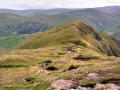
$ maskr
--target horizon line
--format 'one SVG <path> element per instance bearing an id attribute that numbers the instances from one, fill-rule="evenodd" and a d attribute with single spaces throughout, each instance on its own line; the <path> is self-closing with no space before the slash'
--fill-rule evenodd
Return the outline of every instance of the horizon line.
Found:
<path id="1" fill-rule="evenodd" d="M 17 11 L 22 10 L 45 10 L 58 9 L 87 9 L 98 8 L 111 7 L 120 7 L 120 5 L 110 5 L 106 6 L 102 6 L 98 7 L 100 6 L 96 7 L 89 7 L 81 8 L 83 7 L 79 8 L 56 8 L 58 7 L 54 8 L 35 8 L 23 9 L 18 9 L 6 8 L 0 8 L 0 10 L 4 9 L 5 10 L 19 10 Z"/>

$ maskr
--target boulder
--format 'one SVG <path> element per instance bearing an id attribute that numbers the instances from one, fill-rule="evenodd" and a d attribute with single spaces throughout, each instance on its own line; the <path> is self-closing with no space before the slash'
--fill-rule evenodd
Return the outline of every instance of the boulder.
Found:
<path id="1" fill-rule="evenodd" d="M 56 90 L 69 89 L 75 86 L 75 82 L 71 80 L 58 80 L 56 81 L 51 84 L 51 88 L 54 88 Z"/>

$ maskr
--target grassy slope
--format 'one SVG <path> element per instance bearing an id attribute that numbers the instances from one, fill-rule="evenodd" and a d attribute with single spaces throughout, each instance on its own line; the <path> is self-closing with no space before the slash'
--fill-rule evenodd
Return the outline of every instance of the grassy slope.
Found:
<path id="1" fill-rule="evenodd" d="M 46 90 L 46 88 L 48 88 L 53 80 L 54 77 L 56 77 L 59 79 L 68 79 L 68 80 L 72 79 L 77 80 L 81 80 L 81 78 L 86 76 L 87 74 L 91 72 L 98 72 L 103 70 L 106 68 L 110 67 L 117 70 L 119 67 L 119 63 L 118 65 L 114 64 L 110 65 L 103 65 L 111 62 L 116 58 L 106 56 L 99 53 L 93 50 L 79 46 L 75 46 L 75 47 L 77 50 L 77 52 L 73 53 L 66 53 L 68 52 L 66 47 L 72 46 L 74 45 L 64 45 L 62 46 L 57 46 L 49 47 L 38 49 L 29 49 L 19 50 L 13 51 L 1 56 L 0 59 L 0 72 L 1 80 L 0 78 L 2 84 L 1 88 L 7 90 L 11 89 L 16 90 L 26 89 L 33 90 Z M 49 65 L 55 67 L 59 70 L 55 71 L 51 71 L 43 70 L 45 71 L 36 76 L 34 75 L 39 67 L 42 69 L 44 69 L 39 66 L 44 62 L 48 60 L 51 60 L 52 63 Z M 88 56 L 89 55 L 98 57 L 98 59 L 92 59 L 89 61 L 77 61 L 73 59 L 75 57 L 79 55 L 81 55 L 80 54 Z M 70 70 L 69 72 L 68 68 L 72 65 L 74 65 L 81 68 L 76 70 L 81 72 L 76 74 L 75 75 L 74 79 L 72 75 L 76 69 L 74 70 Z M 32 78 L 30 82 L 27 82 L 23 80 L 25 78 Z M 65 55 L 60 55 L 56 56 L 55 53 L 62 53 Z M 105 79 L 108 77 L 105 73 L 104 77 L 106 75 Z M 115 76 L 118 74 L 112 74 Z M 110 78 L 114 76 L 109 76 Z M 84 83 L 79 84 L 81 85 L 84 84 Z M 86 84 L 90 85 L 89 84 L 89 83 L 85 83 Z M 89 80 L 90 84 L 92 81 L 90 82 Z M 10 54 L 13 53 L 15 54 Z M 88 70 L 88 73 L 86 73 L 87 72 Z M 100 81 L 96 82 L 97 83 Z"/>
<path id="2" fill-rule="evenodd" d="M 114 47 L 113 50 L 117 47 L 113 42 L 110 37 L 106 35 L 99 32 L 95 31 L 89 26 L 79 21 L 75 21 L 65 25 L 59 26 L 45 32 L 43 32 L 36 34 L 31 38 L 26 41 L 26 42 L 20 47 L 25 49 L 19 49 L 3 54 L 0 55 L 0 85 L 1 83 L 0 89 L 3 90 L 33 90 L 46 90 L 51 84 L 54 80 L 55 78 L 60 79 L 64 79 L 77 81 L 77 85 L 85 86 L 83 85 L 94 85 L 103 81 L 113 79 L 118 80 L 120 76 L 120 61 L 118 60 L 114 60 L 117 58 L 112 56 L 106 56 L 108 55 L 99 52 L 96 48 L 99 45 L 103 47 L 101 43 L 104 43 L 104 50 L 106 50 L 105 45 L 109 46 Z M 102 79 L 101 78 L 89 80 L 86 80 L 86 82 L 78 82 L 81 80 L 86 77 L 89 73 L 98 73 Z M 51 61 L 49 67 L 53 66 L 57 68 L 57 69 L 58 70 L 54 71 L 45 70 L 45 68 L 41 67 L 41 63 L 42 64 L 47 61 Z M 88 61 L 75 60 L 74 58 L 79 56 L 80 54 L 86 58 L 92 58 Z M 74 47 L 75 51 L 70 53 L 68 51 L 69 46 L 70 47 Z M 78 68 L 77 69 L 69 70 L 69 66 L 73 65 Z M 45 72 L 41 72 L 37 75 L 35 75 L 38 70 L 39 68 Z M 79 40 L 80 42 L 77 44 L 74 43 Z M 30 80 L 31 81 L 25 81 L 26 78 Z M 120 84 L 120 81 L 116 81 L 116 83 Z M 99 40 L 101 38 L 104 40 Z M 115 38 L 114 41 L 116 40 Z"/>
<path id="3" fill-rule="evenodd" d="M 105 34 L 95 31 L 89 26 L 79 21 L 74 21 L 76 22 L 71 22 L 71 23 L 59 26 L 56 27 L 47 31 L 36 34 L 31 37 L 33 38 L 28 39 L 24 44 L 19 47 L 23 49 L 24 49 L 28 48 L 26 49 L 32 49 L 30 48 L 34 49 L 42 47 L 52 46 L 61 45 L 62 43 L 66 43 L 72 41 L 70 42 L 75 41 L 80 41 L 82 43 L 89 44 L 88 48 L 93 48 L 99 51 L 101 51 L 109 55 L 114 55 L 119 56 L 120 49 L 119 48 L 119 40 L 117 40 L 117 39 L 113 40 L 114 38 L 111 37 Z M 118 41 L 116 43 L 115 40 L 116 40 Z"/>
<path id="4" fill-rule="evenodd" d="M 14 49 L 15 48 L 25 40 L 29 37 L 27 36 L 31 36 L 29 35 L 17 35 L 13 36 L 5 37 L 0 37 L 0 51 L 4 51 Z"/>

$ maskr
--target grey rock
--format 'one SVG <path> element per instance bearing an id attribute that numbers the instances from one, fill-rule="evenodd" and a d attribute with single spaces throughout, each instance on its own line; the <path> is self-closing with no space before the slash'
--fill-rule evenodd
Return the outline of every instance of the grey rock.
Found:
<path id="1" fill-rule="evenodd" d="M 68 90 L 74 86 L 75 84 L 75 82 L 71 80 L 58 80 L 54 82 L 51 84 L 52 89 L 53 88 L 55 89 L 53 90 L 58 90 L 65 89 L 66 90 L 67 89 Z"/>
<path id="2" fill-rule="evenodd" d="M 120 90 L 120 86 L 115 84 L 96 84 L 94 88 L 95 88 L 95 90 L 99 89 L 108 90 Z"/>

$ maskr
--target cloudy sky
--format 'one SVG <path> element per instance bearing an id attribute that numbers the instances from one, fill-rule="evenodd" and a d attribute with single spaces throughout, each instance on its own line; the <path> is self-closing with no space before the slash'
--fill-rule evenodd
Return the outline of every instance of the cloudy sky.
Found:
<path id="1" fill-rule="evenodd" d="M 16 9 L 42 9 L 57 8 L 87 8 L 98 7 L 107 6 L 116 5 L 120 5 L 120 0 L 0 0 L 0 10 L 1 8 Z"/>

